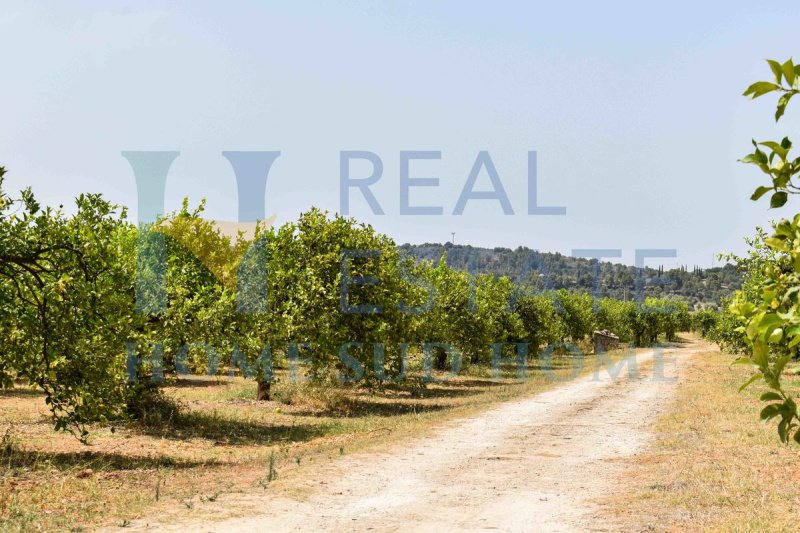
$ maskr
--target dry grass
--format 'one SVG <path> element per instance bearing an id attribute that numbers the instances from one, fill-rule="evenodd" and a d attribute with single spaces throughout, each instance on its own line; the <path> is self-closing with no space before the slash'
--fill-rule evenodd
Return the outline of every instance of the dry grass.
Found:
<path id="1" fill-rule="evenodd" d="M 146 423 L 131 424 L 115 430 L 92 428 L 91 446 L 85 446 L 69 435 L 53 433 L 41 394 L 23 389 L 0 392 L 0 470 L 0 531 L 81 531 L 101 524 L 125 526 L 130 519 L 170 512 L 198 513 L 215 506 L 220 493 L 261 491 L 277 477 L 286 482 L 343 453 L 428 431 L 443 420 L 479 412 L 498 402 L 532 394 L 557 385 L 532 365 L 527 380 L 494 379 L 482 372 L 467 372 L 449 381 L 421 387 L 391 386 L 375 395 L 359 389 L 299 386 L 280 382 L 273 386 L 274 397 L 282 401 L 255 402 L 255 383 L 237 378 L 197 378 L 167 387 L 166 394 L 184 406 L 178 413 L 153 413 Z M 569 374 L 568 361 L 555 359 L 556 373 Z M 583 372 L 591 372 L 594 365 L 587 363 Z"/>
<path id="2" fill-rule="evenodd" d="M 659 421 L 657 441 L 648 452 L 638 457 L 622 494 L 616 495 L 612 503 L 626 531 L 796 532 L 800 526 L 800 460 L 796 444 L 788 447 L 779 443 L 774 423 L 766 425 L 759 422 L 761 385 L 740 393 L 736 392 L 752 371 L 745 367 L 729 367 L 731 356 L 714 351 L 697 355 L 685 371 L 685 381 L 679 384 L 674 403 Z"/>

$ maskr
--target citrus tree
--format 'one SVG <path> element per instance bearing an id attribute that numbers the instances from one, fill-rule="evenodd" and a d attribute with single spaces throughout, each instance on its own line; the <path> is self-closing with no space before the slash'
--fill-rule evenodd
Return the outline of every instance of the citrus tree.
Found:
<path id="1" fill-rule="evenodd" d="M 596 310 L 596 320 L 598 328 L 609 330 L 619 336 L 621 342 L 632 342 L 635 336 L 634 333 L 635 325 L 633 322 L 636 318 L 636 303 L 631 301 L 621 301 L 610 298 L 604 298 L 600 300 Z"/>
<path id="2" fill-rule="evenodd" d="M 743 323 L 737 330 L 745 335 L 752 354 L 738 359 L 734 363 L 754 365 L 757 370 L 746 383 L 742 384 L 742 389 L 757 381 L 763 381 L 769 389 L 760 398 L 768 404 L 762 409 L 760 416 L 765 421 L 777 419 L 779 439 L 786 443 L 792 438 L 800 444 L 800 420 L 793 391 L 788 390 L 782 376 L 784 368 L 797 354 L 797 349 L 800 344 L 800 213 L 789 219 L 783 219 L 774 224 L 772 234 L 763 238 L 763 261 L 754 261 L 753 266 L 759 272 L 753 277 L 749 292 L 741 291 L 736 295 L 730 309 Z M 767 195 L 773 208 L 782 207 L 791 195 L 800 193 L 797 180 L 800 169 L 800 158 L 793 158 L 791 154 L 793 146 L 789 137 L 779 141 L 753 141 L 754 151 L 743 158 L 743 162 L 755 165 L 768 177 L 770 183 L 758 187 L 750 198 L 755 201 Z M 783 116 L 789 102 L 799 91 L 800 67 L 791 60 L 784 62 L 768 61 L 773 77 L 773 81 L 760 81 L 753 84 L 743 94 L 755 99 L 768 94 L 778 94 L 776 121 Z"/>
<path id="3" fill-rule="evenodd" d="M 595 328 L 594 299 L 592 295 L 586 292 L 575 292 L 564 289 L 559 289 L 556 294 L 559 315 L 563 324 L 563 331 L 564 337 L 562 340 L 568 339 L 574 343 L 577 343 L 583 340 L 591 334 Z"/>
<path id="4" fill-rule="evenodd" d="M 557 312 L 553 297 L 543 294 L 525 293 L 516 298 L 514 305 L 514 310 L 521 322 L 522 328 L 522 334 L 515 340 L 529 343 L 529 355 L 533 357 L 537 356 L 541 348 L 560 341 L 564 335 L 563 330 L 563 325 Z"/>
<path id="5" fill-rule="evenodd" d="M 60 210 L 41 207 L 29 189 L 24 191 L 19 199 L 12 199 L 2 191 L 4 169 L 0 168 L 0 328 L 5 341 L 0 348 L 0 372 L 7 386 L 11 377 L 23 378 L 41 389 L 53 413 L 56 429 L 66 429 L 86 437 L 85 423 L 91 421 L 107 422 L 124 416 L 129 389 L 126 382 L 124 344 L 119 340 L 129 338 L 139 325 L 133 311 L 133 284 L 135 263 L 131 259 L 135 237 L 134 230 L 125 220 L 125 211 L 101 199 L 99 195 L 81 195 L 76 200 L 76 213 L 69 218 Z"/>
<path id="6" fill-rule="evenodd" d="M 402 304 L 414 307 L 419 291 L 406 274 L 410 260 L 402 258 L 393 240 L 352 219 L 314 209 L 302 214 L 297 222 L 287 224 L 277 231 L 277 246 L 270 254 L 270 274 L 275 310 L 268 313 L 266 320 L 276 312 L 284 317 L 287 338 L 298 344 L 309 345 L 309 378 L 317 380 L 325 379 L 331 370 L 337 370 L 346 381 L 378 382 L 382 373 L 380 369 L 376 372 L 372 363 L 376 344 L 382 344 L 385 350 L 399 357 L 399 345 L 413 336 L 416 315 L 406 311 Z"/>
<path id="7" fill-rule="evenodd" d="M 698 333 L 703 337 L 712 339 L 719 320 L 720 313 L 718 311 L 711 309 L 702 309 L 692 314 L 692 322 L 691 326 L 692 330 Z"/>

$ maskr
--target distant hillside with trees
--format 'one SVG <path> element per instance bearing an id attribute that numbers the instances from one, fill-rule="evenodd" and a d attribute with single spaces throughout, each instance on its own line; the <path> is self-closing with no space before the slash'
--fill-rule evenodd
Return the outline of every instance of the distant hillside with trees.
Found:
<path id="1" fill-rule="evenodd" d="M 641 274 L 638 287 L 643 287 L 646 297 L 674 297 L 685 302 L 692 308 L 718 308 L 722 298 L 728 297 L 741 287 L 741 279 L 736 267 L 731 264 L 713 268 L 683 267 L 666 270 L 662 267 L 641 269 L 631 266 L 593 259 L 577 258 L 555 253 L 541 252 L 520 246 L 514 250 L 500 247 L 491 249 L 462 245 L 448 244 L 428 243 L 418 245 L 404 244 L 399 248 L 417 260 L 429 260 L 435 262 L 445 255 L 448 266 L 475 274 L 490 274 L 506 276 L 516 283 L 540 290 L 552 290 L 563 289 L 592 291 L 598 289 L 601 295 L 621 300 L 630 300 L 634 298 L 637 288 L 637 277 Z"/>

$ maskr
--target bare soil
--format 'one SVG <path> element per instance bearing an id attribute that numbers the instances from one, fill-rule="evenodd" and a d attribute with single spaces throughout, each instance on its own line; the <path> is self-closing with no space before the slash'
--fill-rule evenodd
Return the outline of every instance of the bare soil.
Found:
<path id="1" fill-rule="evenodd" d="M 135 530 L 247 532 L 254 531 L 615 531 L 614 514 L 603 511 L 609 495 L 624 489 L 626 466 L 653 440 L 653 424 L 668 406 L 681 376 L 681 369 L 694 354 L 711 348 L 701 341 L 690 341 L 677 347 L 655 351 L 642 351 L 623 360 L 637 368 L 633 373 L 628 363 L 615 377 L 606 369 L 567 382 L 549 391 L 520 400 L 506 402 L 479 415 L 451 421 L 424 436 L 390 443 L 383 451 L 370 450 L 346 455 L 325 464 L 320 464 L 290 482 L 270 484 L 267 490 L 219 496 L 217 513 L 204 510 L 202 516 L 188 513 L 151 517 L 129 525 Z"/>

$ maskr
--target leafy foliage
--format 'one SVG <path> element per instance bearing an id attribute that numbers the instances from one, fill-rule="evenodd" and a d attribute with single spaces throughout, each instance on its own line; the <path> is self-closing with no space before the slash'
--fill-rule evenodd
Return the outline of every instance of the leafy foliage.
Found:
<path id="1" fill-rule="evenodd" d="M 516 298 L 514 311 L 521 321 L 522 334 L 512 340 L 516 342 L 526 342 L 530 344 L 529 353 L 532 357 L 537 355 L 539 348 L 548 345 L 561 341 L 564 337 L 564 325 L 559 315 L 554 298 L 549 295 L 529 292 Z"/>
<path id="2" fill-rule="evenodd" d="M 124 221 L 126 212 L 106 202 L 97 195 L 82 195 L 76 199 L 76 213 L 68 218 L 62 211 L 40 207 L 29 190 L 24 190 L 19 201 L 0 193 L 0 334 L 5 340 L 0 350 L 0 373 L 6 386 L 14 375 L 24 378 L 44 390 L 55 417 L 56 428 L 82 431 L 82 425 L 88 421 L 106 422 L 123 414 L 126 391 L 124 384 L 124 346 L 118 341 L 131 336 L 138 323 L 133 311 L 133 273 L 131 228 Z M 0 167 L 0 188 L 5 170 Z"/>
<path id="3" fill-rule="evenodd" d="M 279 227 L 257 226 L 254 238 L 225 236 L 214 224 L 202 218 L 203 203 L 192 209 L 186 200 L 181 209 L 144 228 L 128 223 L 125 211 L 94 195 L 80 195 L 73 215 L 40 206 L 28 189 L 16 200 L 3 193 L 0 173 L 0 333 L 6 341 L 0 351 L 0 386 L 12 386 L 17 379 L 42 388 L 51 407 L 56 428 L 69 430 L 86 439 L 86 424 L 146 416 L 154 421 L 153 410 L 171 410 L 159 393 L 159 383 L 166 377 L 193 372 L 218 373 L 222 366 L 257 380 L 260 398 L 269 399 L 274 364 L 291 367 L 316 386 L 332 380 L 373 388 L 405 379 L 409 349 L 437 368 L 458 370 L 462 365 L 488 365 L 520 355 L 534 358 L 545 345 L 585 342 L 596 328 L 611 329 L 638 345 L 673 339 L 687 307 L 673 300 L 649 298 L 642 304 L 605 299 L 597 302 L 588 292 L 561 290 L 542 292 L 493 274 L 474 275 L 448 266 L 446 253 L 435 261 L 417 261 L 369 225 L 314 209 Z M 142 313 L 137 298 L 163 295 L 163 304 Z M 164 272 L 142 259 L 144 253 L 164 253 Z M 162 272 L 167 285 L 159 286 Z"/>
<path id="4" fill-rule="evenodd" d="M 754 150 L 740 161 L 758 166 L 761 171 L 770 177 L 771 185 L 758 187 L 750 198 L 755 201 L 770 193 L 770 206 L 775 209 L 786 204 L 789 194 L 799 194 L 800 190 L 794 181 L 800 171 L 800 157 L 791 159 L 792 141 L 787 137 L 778 142 L 774 141 L 753 142 Z M 776 121 L 780 120 L 793 96 L 800 92 L 800 65 L 794 65 L 793 60 L 790 59 L 783 63 L 772 60 L 768 60 L 775 82 L 762 81 L 754 83 L 743 94 L 755 99 L 767 94 L 780 93 L 775 115 Z"/>
<path id="5" fill-rule="evenodd" d="M 777 419 L 779 439 L 786 443 L 792 438 L 800 444 L 800 419 L 793 393 L 787 389 L 782 377 L 785 366 L 797 355 L 800 342 L 800 213 L 789 220 L 783 219 L 773 225 L 773 233 L 768 236 L 759 228 L 756 238 L 751 241 L 751 256 L 739 260 L 739 267 L 746 271 L 745 285 L 734 297 L 730 305 L 730 318 L 718 319 L 718 327 L 728 335 L 737 334 L 746 342 L 749 355 L 738 359 L 735 363 L 755 365 L 757 371 L 741 388 L 763 379 L 769 389 L 760 398 L 768 404 L 761 410 L 761 418 L 766 421 Z M 794 181 L 800 171 L 800 158 L 791 159 L 792 142 L 787 137 L 780 142 L 753 142 L 755 150 L 744 158 L 743 162 L 757 165 L 771 179 L 771 185 L 758 187 L 751 198 L 756 201 L 770 192 L 770 206 L 777 209 L 786 203 L 789 195 L 800 191 Z M 798 80 L 800 69 L 791 59 L 783 63 L 768 60 L 775 82 L 755 82 L 743 94 L 756 98 L 772 93 L 780 93 L 775 116 L 777 121 L 782 117 L 791 98 L 798 93 Z"/>
<path id="6" fill-rule="evenodd" d="M 593 306 L 594 302 L 591 294 L 580 292 L 571 292 L 561 288 L 556 294 L 558 303 L 560 307 L 560 316 L 564 326 L 563 331 L 566 337 L 574 343 L 581 341 L 591 334 L 595 327 L 595 316 L 593 312 Z"/>

